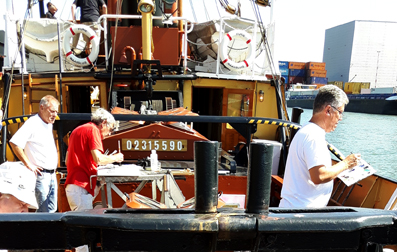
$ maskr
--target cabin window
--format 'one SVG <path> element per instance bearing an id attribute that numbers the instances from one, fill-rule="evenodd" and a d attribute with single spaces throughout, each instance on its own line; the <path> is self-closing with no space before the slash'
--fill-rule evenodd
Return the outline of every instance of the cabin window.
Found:
<path id="1" fill-rule="evenodd" d="M 233 116 L 237 117 L 241 116 L 243 117 L 251 115 L 250 110 L 250 105 L 249 107 L 250 100 L 249 95 L 245 94 L 241 94 L 229 93 L 228 96 L 227 112 L 227 116 Z M 228 122 L 226 127 L 229 129 L 232 129 L 232 127 Z"/>

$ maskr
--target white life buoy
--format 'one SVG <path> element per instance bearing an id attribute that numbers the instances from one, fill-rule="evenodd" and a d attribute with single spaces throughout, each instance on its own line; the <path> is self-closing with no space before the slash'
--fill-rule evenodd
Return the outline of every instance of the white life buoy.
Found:
<path id="1" fill-rule="evenodd" d="M 63 43 L 63 48 L 67 59 L 73 64 L 77 66 L 84 66 L 91 65 L 97 59 L 99 52 L 99 39 L 95 32 L 89 27 L 85 25 L 74 25 L 65 31 Z M 91 52 L 86 58 L 79 58 L 74 55 L 70 47 L 70 41 L 71 37 L 80 33 L 85 35 L 89 38 L 92 45 Z"/>
<path id="2" fill-rule="evenodd" d="M 243 30 L 234 30 L 230 32 L 225 34 L 221 44 L 220 53 L 220 57 L 222 61 L 223 64 L 229 69 L 235 71 L 239 71 L 244 69 L 250 66 L 253 60 L 254 51 L 253 48 L 251 36 L 245 31 Z M 246 59 L 240 62 L 235 62 L 228 58 L 228 51 L 230 50 L 228 46 L 229 42 L 235 37 L 239 37 L 243 40 L 245 40 L 248 47 L 248 50 Z"/>

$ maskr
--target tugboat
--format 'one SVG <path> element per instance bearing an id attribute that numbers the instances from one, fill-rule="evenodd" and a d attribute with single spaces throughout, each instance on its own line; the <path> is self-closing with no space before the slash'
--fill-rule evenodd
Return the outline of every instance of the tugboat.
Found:
<path id="1" fill-rule="evenodd" d="M 101 33 L 100 37 L 88 26 L 65 21 L 43 19 L 18 22 L 8 15 L 6 20 L 7 38 L 20 37 L 20 64 L 4 65 L 2 81 L 4 92 L 2 108 L 4 112 L 1 162 L 15 160 L 7 142 L 25 120 L 38 110 L 38 100 L 46 94 L 52 94 L 62 103 L 53 134 L 59 150 L 59 191 L 58 214 L 9 214 L 0 216 L 0 225 L 3 230 L 0 248 L 17 249 L 64 250 L 85 244 L 89 244 L 91 250 L 116 251 L 218 251 L 235 250 L 274 251 L 320 251 L 380 251 L 385 245 L 397 245 L 395 211 L 360 208 L 364 205 L 348 205 L 358 192 L 373 195 L 372 186 L 365 192 L 357 187 L 336 186 L 332 204 L 344 206 L 321 209 L 277 209 L 280 189 L 291 131 L 299 129 L 299 111 L 289 121 L 284 94 L 284 85 L 272 60 L 273 53 L 269 44 L 272 32 L 261 21 L 259 8 L 269 7 L 268 1 L 252 1 L 254 20 L 245 19 L 237 15 L 241 9 L 219 1 L 233 15 L 199 24 L 183 15 L 182 0 L 140 0 L 138 4 L 113 0 L 107 2 L 109 12 L 99 18 Z M 69 133 L 77 126 L 90 120 L 90 113 L 100 106 L 112 112 L 120 124 L 114 134 L 104 139 L 104 149 L 119 149 L 125 156 L 124 168 L 130 170 L 117 176 L 102 176 L 107 185 L 96 200 L 101 202 L 99 208 L 85 212 L 69 212 L 63 185 L 64 179 L 67 174 L 64 162 Z M 144 171 L 150 178 L 132 181 L 131 177 L 138 177 L 133 170 L 134 166 L 149 167 L 148 158 L 152 150 L 156 151 L 161 168 L 160 172 Z M 71 40 L 80 33 L 92 37 L 91 53 L 77 55 L 74 51 L 85 51 L 82 39 L 74 49 Z M 379 188 L 382 178 L 376 177 L 374 184 Z M 390 202 L 391 195 L 378 204 Z M 185 207 L 194 201 L 194 208 Z M 366 197 L 365 202 L 370 204 L 370 199 Z M 389 189 L 397 184 L 391 183 Z"/>

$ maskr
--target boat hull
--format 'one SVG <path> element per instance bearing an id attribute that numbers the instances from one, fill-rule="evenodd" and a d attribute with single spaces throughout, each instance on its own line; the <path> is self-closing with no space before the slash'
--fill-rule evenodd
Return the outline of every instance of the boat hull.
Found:
<path id="1" fill-rule="evenodd" d="M 234 251 L 380 251 L 385 244 L 397 244 L 395 212 L 391 211 L 360 208 L 336 207 L 324 209 L 269 209 L 269 214 L 257 214 L 247 213 L 243 210 L 231 209 L 220 209 L 215 213 L 201 214 L 189 209 L 170 210 L 126 209 L 109 210 L 104 208 L 83 212 L 18 214 L 0 214 L 0 230 L 3 230 L 0 245 L 1 249 L 28 249 L 63 250 L 86 244 L 94 251 Z M 32 228 L 40 227 L 40 232 L 31 232 Z M 45 233 L 47 239 L 42 240 Z"/>
<path id="2" fill-rule="evenodd" d="M 375 97 L 371 97 L 370 99 L 358 96 L 349 97 L 349 102 L 345 109 L 346 112 L 353 112 L 373 114 L 393 115 L 397 115 L 397 100 L 378 99 Z M 297 98 L 290 98 L 287 102 L 287 106 L 290 108 L 295 107 L 299 107 L 309 109 L 313 108 L 314 97 L 304 97 L 300 98 L 296 97 Z"/>

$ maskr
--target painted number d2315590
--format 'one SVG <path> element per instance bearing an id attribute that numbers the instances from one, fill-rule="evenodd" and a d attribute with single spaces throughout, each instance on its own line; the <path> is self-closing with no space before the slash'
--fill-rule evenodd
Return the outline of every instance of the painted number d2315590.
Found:
<path id="1" fill-rule="evenodd" d="M 187 151 L 187 140 L 164 139 L 122 139 L 122 150 L 125 151 L 148 151 L 152 150 L 161 151 Z"/>

